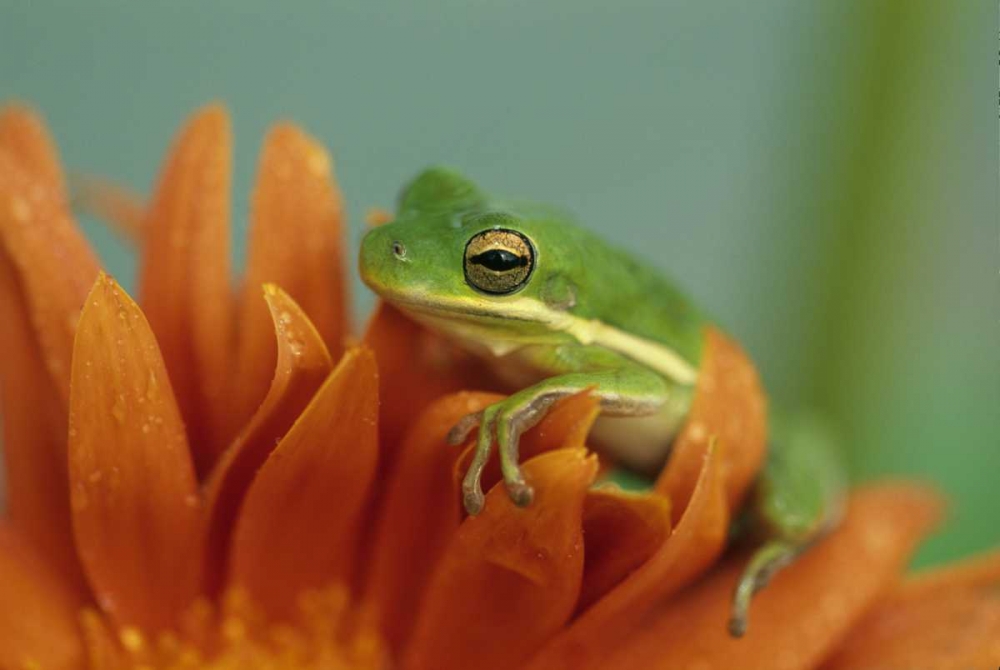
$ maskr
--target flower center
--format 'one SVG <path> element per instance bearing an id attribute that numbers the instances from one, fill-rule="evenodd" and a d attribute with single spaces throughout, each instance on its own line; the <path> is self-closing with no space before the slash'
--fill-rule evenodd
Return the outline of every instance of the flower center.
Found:
<path id="1" fill-rule="evenodd" d="M 151 636 L 134 627 L 126 627 L 113 634 L 110 623 L 94 609 L 85 610 L 81 616 L 89 668 L 96 670 L 127 667 L 148 670 L 258 670 L 278 668 L 290 670 L 380 670 L 390 667 L 388 652 L 376 627 L 363 612 L 353 607 L 345 588 L 339 586 L 301 595 L 296 621 L 285 623 L 269 622 L 261 610 L 241 591 L 230 591 L 223 597 L 221 608 L 205 600 L 198 601 L 184 615 L 178 631 Z"/>

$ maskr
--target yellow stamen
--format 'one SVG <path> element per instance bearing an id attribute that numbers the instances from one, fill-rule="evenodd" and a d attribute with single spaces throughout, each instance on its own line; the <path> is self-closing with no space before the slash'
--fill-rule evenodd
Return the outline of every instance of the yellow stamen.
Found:
<path id="1" fill-rule="evenodd" d="M 254 604 L 245 592 L 234 590 L 227 593 L 218 609 L 206 601 L 196 602 L 184 616 L 178 631 L 150 635 L 133 627 L 122 628 L 117 634 L 117 645 L 106 632 L 110 624 L 94 610 L 86 610 L 82 617 L 89 668 L 96 670 L 125 667 L 140 670 L 321 670 L 381 670 L 390 667 L 389 656 L 378 631 L 360 611 L 353 607 L 346 589 L 342 585 L 300 595 L 299 614 L 295 622 L 279 623 L 269 622 L 260 608 Z"/>

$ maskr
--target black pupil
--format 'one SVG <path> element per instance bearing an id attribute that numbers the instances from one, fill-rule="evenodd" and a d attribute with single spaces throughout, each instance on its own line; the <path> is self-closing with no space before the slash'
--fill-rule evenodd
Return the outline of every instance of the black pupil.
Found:
<path id="1" fill-rule="evenodd" d="M 471 257 L 470 261 L 475 264 L 483 266 L 490 270 L 498 272 L 503 272 L 526 266 L 528 262 L 527 258 L 515 254 L 503 249 L 492 249 Z"/>

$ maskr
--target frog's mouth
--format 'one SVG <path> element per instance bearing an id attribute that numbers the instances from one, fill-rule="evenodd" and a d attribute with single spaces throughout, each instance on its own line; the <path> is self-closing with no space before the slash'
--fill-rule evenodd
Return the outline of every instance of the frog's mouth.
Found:
<path id="1" fill-rule="evenodd" d="M 526 297 L 506 299 L 502 301 L 476 297 L 441 298 L 437 297 L 430 298 L 415 292 L 384 291 L 375 289 L 382 298 L 405 312 L 422 314 L 428 317 L 464 322 L 522 327 L 526 324 L 538 324 L 550 328 L 558 324 L 552 319 L 557 313 L 535 300 Z"/>
<path id="2" fill-rule="evenodd" d="M 448 306 L 395 302 L 394 305 L 410 318 L 428 329 L 472 350 L 488 350 L 495 356 L 501 356 L 527 345 L 540 344 L 551 344 L 570 340 L 570 335 L 534 320 L 513 319 L 507 313 L 499 314 L 494 311 L 471 313 L 465 307 L 459 308 Z"/>

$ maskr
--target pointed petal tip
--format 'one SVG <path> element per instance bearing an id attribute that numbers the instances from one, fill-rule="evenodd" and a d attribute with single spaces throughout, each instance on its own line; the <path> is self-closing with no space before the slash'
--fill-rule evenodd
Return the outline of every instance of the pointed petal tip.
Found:
<path id="1" fill-rule="evenodd" d="M 85 314 L 89 315 L 94 309 L 104 309 L 109 305 L 117 305 L 122 308 L 134 309 L 141 312 L 136 304 L 129 298 L 127 293 L 116 280 L 114 276 L 109 274 L 100 268 L 81 308 L 80 317 L 81 323 Z"/>
<path id="2" fill-rule="evenodd" d="M 304 130 L 301 126 L 289 121 L 282 121 L 273 125 L 268 132 L 265 142 L 265 147 L 274 151 L 277 155 L 289 160 L 301 161 L 308 171 L 310 175 L 318 179 L 332 179 L 334 162 L 329 152 L 322 142 Z"/>
<path id="3" fill-rule="evenodd" d="M 28 103 L 16 98 L 11 98 L 3 101 L 0 107 L 0 117 L 4 117 L 10 115 L 34 115 L 36 110 Z"/>
<path id="4" fill-rule="evenodd" d="M 299 367 L 310 367 L 321 366 L 328 369 L 333 362 L 328 349 L 324 344 L 322 337 L 308 316 L 294 299 L 276 284 L 268 283 L 263 286 L 264 296 L 273 324 L 275 335 L 284 339 L 284 346 L 278 347 L 278 364 L 286 363 L 289 356 L 297 358 Z"/>
<path id="5" fill-rule="evenodd" d="M 0 109 L 0 147 L 10 151 L 25 168 L 47 179 L 48 185 L 56 187 L 60 192 L 64 193 L 64 179 L 57 149 L 43 117 L 35 108 L 26 103 L 16 100 L 5 103 Z"/>
<path id="6" fill-rule="evenodd" d="M 231 115 L 226 105 L 220 101 L 212 101 L 197 109 L 192 115 L 192 119 L 200 123 L 223 126 L 229 127 L 231 120 Z"/>
<path id="7" fill-rule="evenodd" d="M 379 207 L 370 207 L 365 213 L 364 219 L 367 226 L 372 227 L 377 227 L 390 222 L 394 219 L 393 213 L 387 209 Z"/>
<path id="8" fill-rule="evenodd" d="M 377 362 L 373 350 L 362 342 L 355 344 L 345 351 L 344 356 L 345 362 L 349 357 L 354 364 L 352 374 L 360 378 L 371 379 L 378 383 L 378 369 Z"/>

